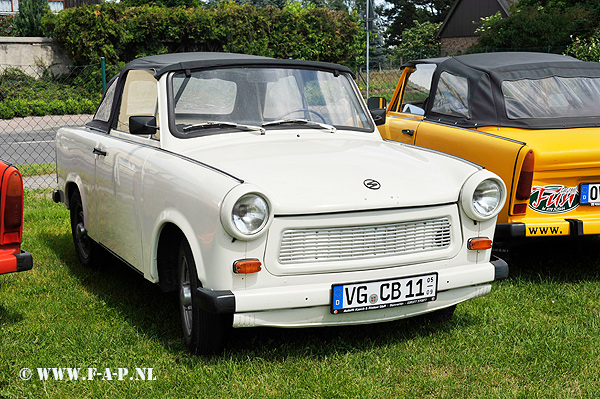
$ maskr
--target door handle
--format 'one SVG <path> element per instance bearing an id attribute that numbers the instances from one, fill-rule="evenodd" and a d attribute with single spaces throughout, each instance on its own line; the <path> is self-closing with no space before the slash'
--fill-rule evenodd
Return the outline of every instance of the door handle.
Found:
<path id="1" fill-rule="evenodd" d="M 408 135 L 413 136 L 415 131 L 411 129 L 403 129 L 402 132 L 403 134 L 407 134 Z"/>
<path id="2" fill-rule="evenodd" d="M 107 154 L 107 152 L 106 151 L 102 151 L 102 150 L 98 148 L 94 148 L 93 153 L 96 155 L 102 156 L 106 156 Z"/>

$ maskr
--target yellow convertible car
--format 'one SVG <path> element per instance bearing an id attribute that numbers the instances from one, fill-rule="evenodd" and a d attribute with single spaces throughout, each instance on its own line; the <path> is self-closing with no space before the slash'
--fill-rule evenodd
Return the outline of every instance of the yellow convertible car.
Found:
<path id="1" fill-rule="evenodd" d="M 535 53 L 489 53 L 412 61 L 406 64 L 392 98 L 384 113 L 385 102 L 384 98 L 370 98 L 369 104 L 383 138 L 438 150 L 472 161 L 499 175 L 505 182 L 508 192 L 506 204 L 498 217 L 495 240 L 539 236 L 556 236 L 600 234 L 600 63 L 584 62 L 567 56 Z"/>

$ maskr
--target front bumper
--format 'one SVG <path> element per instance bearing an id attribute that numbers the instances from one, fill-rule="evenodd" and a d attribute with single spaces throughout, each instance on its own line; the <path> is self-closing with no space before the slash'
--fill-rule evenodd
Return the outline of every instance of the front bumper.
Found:
<path id="1" fill-rule="evenodd" d="M 0 274 L 3 274 L 15 272 L 20 272 L 29 270 L 33 268 L 33 262 L 32 255 L 26 251 L 22 251 L 17 254 L 11 254 L 0 257 Z"/>
<path id="2" fill-rule="evenodd" d="M 508 266 L 506 262 L 494 256 L 487 266 L 479 264 L 476 271 L 472 266 L 457 267 L 440 274 L 441 286 L 436 301 L 419 304 L 379 310 L 338 315 L 331 315 L 329 302 L 331 283 L 327 282 L 308 286 L 285 286 L 262 289 L 233 292 L 229 290 L 212 290 L 201 287 L 195 293 L 197 302 L 205 310 L 212 313 L 234 314 L 234 327 L 266 326 L 281 327 L 295 327 L 374 323 L 410 317 L 448 307 L 461 302 L 488 294 L 491 289 L 490 280 L 498 281 L 508 278 Z M 475 282 L 471 285 L 454 286 L 452 281 L 465 281 L 465 278 Z M 493 272 L 493 278 L 489 275 Z"/>

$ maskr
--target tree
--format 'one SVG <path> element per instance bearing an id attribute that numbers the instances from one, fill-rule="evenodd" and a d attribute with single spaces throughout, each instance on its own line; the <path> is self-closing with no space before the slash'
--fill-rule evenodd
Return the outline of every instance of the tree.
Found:
<path id="1" fill-rule="evenodd" d="M 572 44 L 567 48 L 566 55 L 570 55 L 581 60 L 585 61 L 600 62 L 600 31 L 597 31 L 591 38 L 585 39 L 575 38 Z"/>
<path id="2" fill-rule="evenodd" d="M 15 36 L 28 37 L 32 37 L 45 36 L 42 27 L 42 17 L 50 12 L 47 0 L 22 0 L 19 5 L 19 13 L 14 18 L 14 30 Z"/>
<path id="3" fill-rule="evenodd" d="M 388 0 L 387 3 L 391 6 L 386 6 L 382 14 L 386 18 L 388 25 L 386 32 L 387 36 L 387 45 L 394 46 L 402 44 L 403 40 L 403 32 L 407 29 L 414 27 L 416 22 L 421 23 L 427 22 L 436 23 L 442 23 L 455 0 Z"/>
<path id="4" fill-rule="evenodd" d="M 571 36 L 588 37 L 594 32 L 594 26 L 589 23 L 592 19 L 592 11 L 581 5 L 577 5 L 566 8 L 560 8 L 556 7 L 546 8 L 538 6 L 520 6 L 515 9 L 508 18 L 501 18 L 497 16 L 485 19 L 482 26 L 479 30 L 481 34 L 477 44 L 478 47 L 490 47 L 498 49 L 529 48 L 536 49 L 551 46 L 568 46 L 571 42 Z"/>
<path id="5" fill-rule="evenodd" d="M 439 56 L 440 52 L 440 42 L 436 37 L 437 32 L 441 24 L 437 23 L 425 22 L 421 23 L 414 21 L 415 26 L 404 31 L 402 35 L 402 43 L 394 49 L 392 59 L 395 64 L 401 64 L 407 61 L 423 58 L 429 58 Z"/>

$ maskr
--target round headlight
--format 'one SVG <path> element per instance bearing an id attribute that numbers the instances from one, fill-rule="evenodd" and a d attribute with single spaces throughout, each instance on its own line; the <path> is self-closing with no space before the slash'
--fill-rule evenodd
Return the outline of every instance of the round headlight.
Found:
<path id="1" fill-rule="evenodd" d="M 473 207 L 476 213 L 480 215 L 483 218 L 488 218 L 494 215 L 500 203 L 502 202 L 503 192 L 502 188 L 496 180 L 486 179 L 478 185 L 474 192 L 472 200 Z"/>
<path id="2" fill-rule="evenodd" d="M 238 231 L 244 235 L 253 235 L 260 231 L 267 223 L 269 216 L 269 206 L 266 200 L 258 194 L 250 193 L 241 197 L 233 206 L 231 217 L 233 224 Z"/>
<path id="3" fill-rule="evenodd" d="M 506 198 L 506 189 L 504 183 L 498 176 L 491 172 L 486 170 L 481 170 L 468 178 L 461 190 L 460 199 L 461 207 L 468 217 L 474 220 L 483 221 L 491 219 L 497 215 L 504 205 Z"/>

